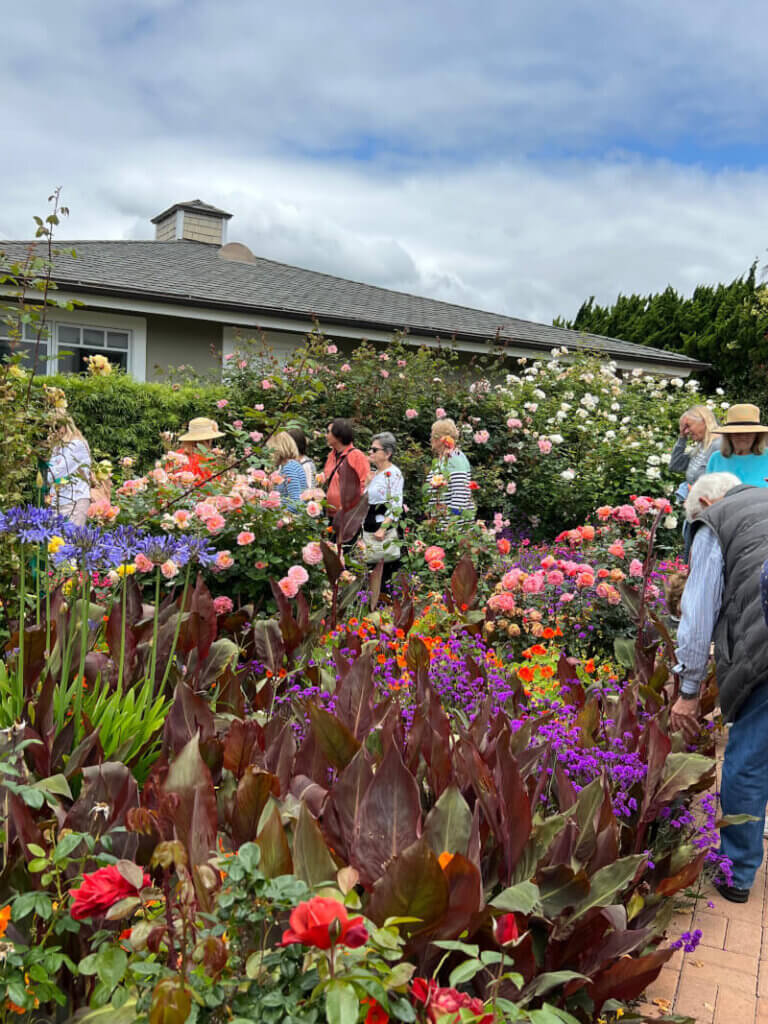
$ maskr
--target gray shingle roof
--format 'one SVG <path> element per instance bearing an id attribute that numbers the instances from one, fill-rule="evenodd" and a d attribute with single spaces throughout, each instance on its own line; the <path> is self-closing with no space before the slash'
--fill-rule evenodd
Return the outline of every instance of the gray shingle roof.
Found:
<path id="1" fill-rule="evenodd" d="M 84 241 L 57 241 L 59 247 L 77 250 L 76 260 L 66 251 L 55 257 L 54 277 L 60 288 L 93 293 L 149 298 L 168 302 L 282 316 L 304 320 L 314 316 L 331 335 L 334 324 L 389 331 L 405 330 L 414 335 L 481 342 L 498 337 L 540 351 L 562 346 L 601 351 L 612 358 L 664 364 L 672 369 L 691 370 L 704 365 L 679 354 L 591 334 L 585 334 L 365 284 L 256 257 L 254 264 L 222 259 L 217 246 L 193 241 Z M 17 260 L 29 247 L 29 242 L 0 242 L 0 251 Z"/>

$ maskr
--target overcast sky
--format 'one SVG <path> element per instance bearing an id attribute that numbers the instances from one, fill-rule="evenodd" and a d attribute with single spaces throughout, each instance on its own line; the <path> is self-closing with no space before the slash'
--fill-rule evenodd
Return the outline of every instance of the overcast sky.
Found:
<path id="1" fill-rule="evenodd" d="M 768 76 L 766 1 L 686 0 L 499 0 L 417 3 L 412 0 L 267 3 L 260 0 L 133 0 L 129 5 L 93 0 L 41 0 L 4 9 L 0 88 L 5 98 L 0 186 L 0 238 L 26 238 L 52 187 L 59 184 L 71 213 L 61 238 L 153 238 L 149 218 L 176 201 L 198 198 L 233 212 L 228 239 L 248 244 L 257 255 L 389 287 L 546 322 L 559 313 L 572 317 L 585 297 L 611 302 L 619 292 L 651 292 L 670 284 L 687 293 L 698 283 L 733 280 L 757 258 L 764 264 L 768 245 Z"/>

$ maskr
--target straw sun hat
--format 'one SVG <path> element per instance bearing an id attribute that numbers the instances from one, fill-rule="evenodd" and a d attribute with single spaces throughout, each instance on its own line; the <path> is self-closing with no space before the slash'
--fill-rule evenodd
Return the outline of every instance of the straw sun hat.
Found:
<path id="1" fill-rule="evenodd" d="M 200 442 L 225 436 L 223 432 L 219 431 L 217 421 L 204 417 L 199 417 L 191 420 L 188 425 L 188 431 L 178 438 L 179 442 Z"/>
<path id="2" fill-rule="evenodd" d="M 760 424 L 760 410 L 757 406 L 750 404 L 738 404 L 728 407 L 725 424 L 712 432 L 716 434 L 761 433 L 768 433 L 768 427 Z"/>

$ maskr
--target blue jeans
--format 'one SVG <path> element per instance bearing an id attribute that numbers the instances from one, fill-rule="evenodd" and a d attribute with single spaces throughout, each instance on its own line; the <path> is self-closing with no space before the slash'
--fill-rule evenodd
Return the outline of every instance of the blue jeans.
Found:
<path id="1" fill-rule="evenodd" d="M 722 769 L 720 801 L 723 814 L 751 814 L 758 820 L 725 827 L 721 830 L 721 852 L 730 858 L 733 864 L 733 885 L 738 888 L 750 889 L 763 858 L 763 833 L 768 795 L 768 686 L 764 683 L 756 688 L 742 707 L 731 727 Z"/>

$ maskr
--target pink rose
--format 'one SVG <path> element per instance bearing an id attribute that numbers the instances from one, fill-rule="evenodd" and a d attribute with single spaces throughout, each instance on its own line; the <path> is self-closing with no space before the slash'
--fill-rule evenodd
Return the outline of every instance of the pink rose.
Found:
<path id="1" fill-rule="evenodd" d="M 517 458 L 515 454 L 511 453 L 506 453 L 503 457 L 503 461 L 507 464 L 514 464 L 517 462 Z"/>
<path id="2" fill-rule="evenodd" d="M 576 583 L 579 588 L 582 589 L 593 586 L 595 582 L 595 576 L 590 572 L 580 572 L 576 578 Z"/>
<path id="3" fill-rule="evenodd" d="M 233 421 L 232 425 L 235 429 L 239 430 L 241 429 L 243 425 L 243 421 L 239 419 Z"/>
<path id="4" fill-rule="evenodd" d="M 226 525 L 226 521 L 220 513 L 217 512 L 208 517 L 205 523 L 207 529 L 210 534 L 215 534 L 221 531 Z"/>
<path id="5" fill-rule="evenodd" d="M 556 569 L 549 572 L 547 576 L 547 582 L 552 585 L 557 586 L 561 585 L 564 581 L 565 578 L 563 573 Z"/>
<path id="6" fill-rule="evenodd" d="M 246 546 L 251 544 L 255 539 L 255 534 L 250 531 L 242 531 L 237 536 L 237 544 L 240 546 Z"/>
<path id="7" fill-rule="evenodd" d="M 389 373 L 386 369 L 381 369 L 380 372 L 380 376 L 385 379 L 389 377 Z"/>
<path id="8" fill-rule="evenodd" d="M 488 603 L 490 608 L 495 611 L 512 612 L 515 608 L 515 601 L 513 595 L 508 593 L 501 593 L 499 594 L 494 594 L 490 599 Z"/>
<path id="9" fill-rule="evenodd" d="M 229 403 L 227 399 L 221 399 L 216 402 L 216 404 L 217 408 L 221 409 L 226 407 Z"/>
<path id="10" fill-rule="evenodd" d="M 341 372 L 350 372 L 351 368 L 350 364 L 346 363 L 340 367 Z"/>
<path id="11" fill-rule="evenodd" d="M 172 515 L 172 519 L 177 526 L 182 529 L 187 527 L 191 517 L 191 513 L 185 509 L 177 509 Z"/>
<path id="12" fill-rule="evenodd" d="M 233 602 L 228 596 L 220 596 L 213 599 L 213 606 L 214 610 L 217 615 L 226 614 L 233 610 Z"/>
<path id="13" fill-rule="evenodd" d="M 623 546 L 620 541 L 616 541 L 611 544 L 608 548 L 608 553 L 614 556 L 614 557 L 623 558 L 625 557 L 625 551 Z"/>
<path id="14" fill-rule="evenodd" d="M 552 442 L 545 438 L 538 438 L 538 445 L 539 451 L 543 454 L 549 454 L 552 449 Z"/>
<path id="15" fill-rule="evenodd" d="M 475 443 L 480 444 L 484 444 L 488 442 L 490 436 L 488 431 L 483 429 L 479 431 L 475 432 L 473 436 Z"/>
<path id="16" fill-rule="evenodd" d="M 525 593 L 540 593 L 544 588 L 544 580 L 543 575 L 537 573 L 529 576 L 523 581 L 522 588 Z"/>
<path id="17" fill-rule="evenodd" d="M 174 578 L 179 572 L 179 568 L 173 560 L 169 559 L 163 563 L 160 567 L 163 577 L 170 580 Z"/>
<path id="18" fill-rule="evenodd" d="M 418 411 L 416 409 L 410 408 L 405 410 L 405 417 L 409 420 L 415 419 L 418 415 Z"/>
<path id="19" fill-rule="evenodd" d="M 506 424 L 509 429 L 519 429 L 522 427 L 522 423 L 519 419 L 515 418 L 511 418 L 507 420 Z"/>
<path id="20" fill-rule="evenodd" d="M 446 417 L 446 411 L 443 407 L 438 407 L 435 411 L 435 419 L 442 419 Z"/>
<path id="21" fill-rule="evenodd" d="M 278 581 L 278 586 L 283 594 L 290 599 L 296 597 L 299 589 L 299 585 L 295 580 L 288 576 L 287 576 Z"/>
<path id="22" fill-rule="evenodd" d="M 513 481 L 509 481 L 506 486 L 506 493 L 511 496 L 515 494 L 517 489 L 517 484 Z"/>
<path id="23" fill-rule="evenodd" d="M 228 549 L 220 552 L 216 555 L 215 566 L 220 569 L 226 569 L 231 567 L 235 563 Z"/>
<path id="24" fill-rule="evenodd" d="M 552 568 L 556 565 L 556 561 L 552 555 L 547 555 L 541 562 L 541 568 L 548 570 Z"/>
<path id="25" fill-rule="evenodd" d="M 260 442 L 263 438 L 263 434 L 256 430 L 249 432 L 249 436 L 251 440 L 255 443 Z"/>
<path id="26" fill-rule="evenodd" d="M 305 563 L 309 565 L 316 565 L 322 562 L 322 550 L 320 544 L 317 542 L 310 542 L 303 547 L 302 552 L 302 557 Z"/>
<path id="27" fill-rule="evenodd" d="M 444 562 L 439 559 L 433 559 L 427 563 L 430 570 L 434 572 L 441 571 L 444 567 Z"/>
<path id="28" fill-rule="evenodd" d="M 153 568 L 153 562 L 142 553 L 140 553 L 135 556 L 134 562 L 138 571 L 141 572 L 150 572 Z"/>
<path id="29" fill-rule="evenodd" d="M 443 561 L 445 557 L 445 552 L 440 546 L 432 545 L 425 550 L 424 555 L 425 561 L 429 562 L 437 560 Z"/>
<path id="30" fill-rule="evenodd" d="M 263 403 L 259 403 L 254 405 L 254 410 L 259 412 L 264 410 L 264 405 Z"/>
<path id="31" fill-rule="evenodd" d="M 629 575 L 633 577 L 643 577 L 643 563 L 637 558 L 631 560 L 629 567 Z"/>
<path id="32" fill-rule="evenodd" d="M 338 350 L 337 346 L 334 344 L 329 344 L 326 349 L 327 354 L 332 355 L 337 354 Z"/>
<path id="33" fill-rule="evenodd" d="M 267 390 L 272 389 L 273 383 L 268 379 L 263 379 L 261 383 L 262 390 Z"/>
<path id="34" fill-rule="evenodd" d="M 563 593 L 559 599 L 559 603 L 571 603 L 574 599 L 574 594 L 570 593 Z"/>
<path id="35" fill-rule="evenodd" d="M 614 512 L 615 516 L 620 520 L 626 522 L 635 523 L 639 522 L 635 508 L 632 505 L 626 504 L 615 509 Z"/>
<path id="36" fill-rule="evenodd" d="M 316 501 L 312 500 L 307 503 L 306 508 L 307 513 L 310 517 L 315 518 L 319 516 L 322 512 L 322 508 Z"/>
<path id="37" fill-rule="evenodd" d="M 287 576 L 295 581 L 300 587 L 309 580 L 309 575 L 306 569 L 302 566 L 297 564 L 290 567 L 287 573 Z"/>

